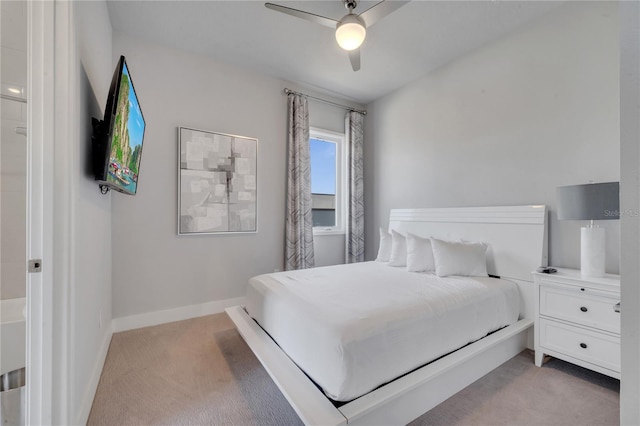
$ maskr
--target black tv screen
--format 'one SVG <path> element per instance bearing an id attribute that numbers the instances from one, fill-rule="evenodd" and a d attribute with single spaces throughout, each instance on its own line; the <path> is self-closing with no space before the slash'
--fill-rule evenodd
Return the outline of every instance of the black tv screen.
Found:
<path id="1" fill-rule="evenodd" d="M 125 58 L 121 56 L 112 80 L 105 114 L 104 121 L 94 125 L 94 132 L 99 134 L 94 136 L 94 148 L 95 156 L 94 161 L 95 177 L 102 188 L 107 187 L 127 194 L 136 195 L 140 170 L 140 164 L 145 128 L 145 122 Z"/>

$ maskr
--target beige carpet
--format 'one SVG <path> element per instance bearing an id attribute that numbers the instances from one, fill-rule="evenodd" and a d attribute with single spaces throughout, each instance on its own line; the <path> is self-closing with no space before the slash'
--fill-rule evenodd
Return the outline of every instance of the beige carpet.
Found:
<path id="1" fill-rule="evenodd" d="M 288 425 L 301 424 L 300 420 L 237 332 L 225 313 L 210 316 L 114 334 L 88 422 L 89 425 Z M 619 382 L 615 380 L 557 360 L 551 360 L 541 369 L 534 366 L 532 353 L 525 351 L 415 421 L 411 425 L 619 425 Z"/>

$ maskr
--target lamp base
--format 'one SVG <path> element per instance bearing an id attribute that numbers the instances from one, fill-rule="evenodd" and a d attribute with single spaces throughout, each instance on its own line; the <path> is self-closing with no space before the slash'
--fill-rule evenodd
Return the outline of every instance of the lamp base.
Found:
<path id="1" fill-rule="evenodd" d="M 581 229 L 581 275 L 589 277 L 603 277 L 605 274 L 605 228 L 583 227 Z"/>

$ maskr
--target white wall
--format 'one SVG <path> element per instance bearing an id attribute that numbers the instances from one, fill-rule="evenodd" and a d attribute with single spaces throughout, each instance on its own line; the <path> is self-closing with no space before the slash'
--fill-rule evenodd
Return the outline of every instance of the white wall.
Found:
<path id="1" fill-rule="evenodd" d="M 621 342 L 622 354 L 621 407 L 620 424 L 625 425 L 640 425 L 640 363 L 640 333 L 640 262 L 640 148 L 638 142 L 640 138 L 640 90 L 638 83 L 640 76 L 640 6 L 638 2 L 622 2 L 620 6 L 621 26 L 621 35 L 620 39 L 621 55 L 620 79 L 621 129 L 621 209 L 624 214 L 621 219 L 622 236 L 621 247 L 621 294 L 622 302 L 621 317 L 622 335 Z"/>
<path id="2" fill-rule="evenodd" d="M 579 228 L 584 222 L 557 222 L 554 205 L 556 186 L 619 180 L 619 59 L 617 3 L 574 2 L 562 6 L 525 27 L 491 43 L 368 105 L 366 128 L 368 137 L 365 152 L 366 250 L 367 259 L 375 258 L 378 241 L 378 226 L 387 226 L 389 208 L 545 204 L 550 207 L 550 264 L 579 268 Z M 607 229 L 607 271 L 619 272 L 619 221 L 601 221 Z"/>
<path id="3" fill-rule="evenodd" d="M 56 126 L 65 127 L 67 117 L 72 126 L 69 130 L 71 138 L 55 140 L 55 172 L 56 190 L 54 211 L 55 293 L 54 317 L 56 334 L 54 338 L 54 409 L 53 418 L 55 424 L 82 424 L 86 423 L 111 337 L 111 197 L 101 195 L 90 171 L 90 156 L 91 116 L 102 117 L 113 70 L 111 43 L 112 32 L 105 1 L 61 3 L 56 4 L 56 35 L 69 34 L 70 45 L 56 45 L 56 87 L 56 103 L 69 106 L 69 111 L 57 111 Z M 70 81 L 62 79 L 68 64 Z"/>
<path id="4" fill-rule="evenodd" d="M 214 59 L 145 42 L 123 34 L 113 34 L 113 56 L 125 55 L 147 124 L 141 162 L 138 192 L 135 197 L 113 194 L 112 246 L 113 268 L 113 305 L 115 318 L 124 318 L 151 312 L 236 298 L 244 295 L 247 281 L 251 276 L 283 268 L 286 158 L 286 99 L 282 88 L 301 89 L 286 82 L 218 62 Z M 252 137 L 259 139 L 258 178 L 258 230 L 256 234 L 228 235 L 177 236 L 177 126 L 182 126 Z M 310 125 L 336 131 L 344 131 L 344 111 L 310 101 Z"/>

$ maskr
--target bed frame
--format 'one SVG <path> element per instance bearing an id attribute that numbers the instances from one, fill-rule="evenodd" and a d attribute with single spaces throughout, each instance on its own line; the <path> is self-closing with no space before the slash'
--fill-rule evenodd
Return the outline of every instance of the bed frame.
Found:
<path id="1" fill-rule="evenodd" d="M 515 281 L 520 289 L 522 310 L 519 321 L 422 367 L 375 390 L 337 408 L 295 364 L 248 314 L 240 305 L 226 310 L 241 335 L 304 423 L 312 425 L 381 424 L 406 424 L 423 414 L 527 348 L 532 348 L 533 304 L 533 289 L 531 273 L 538 266 L 547 264 L 547 243 L 546 206 L 525 206 L 462 208 L 395 209 L 390 212 L 389 228 L 422 236 L 453 240 L 483 241 L 490 246 L 487 253 L 488 273 Z"/>

